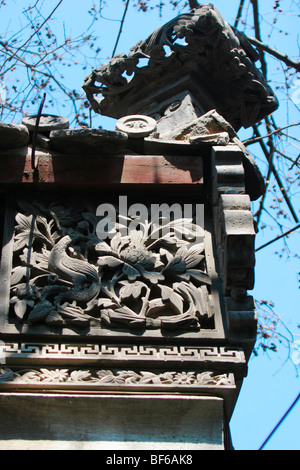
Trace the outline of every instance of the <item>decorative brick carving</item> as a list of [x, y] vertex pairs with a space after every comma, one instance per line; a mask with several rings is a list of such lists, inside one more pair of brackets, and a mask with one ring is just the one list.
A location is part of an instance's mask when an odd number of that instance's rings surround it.
[[194, 363], [199, 368], [210, 362], [216, 367], [227, 367], [233, 368], [245, 365], [245, 359], [243, 350], [238, 348], [200, 346], [202, 347], [188, 346], [142, 345], [133, 345], [129, 346], [113, 344], [70, 344], [48, 343], [5, 343], [2, 347], [2, 355], [5, 357], [8, 364], [15, 363], [33, 364], [42, 363], [48, 364], [52, 362], [64, 364], [71, 363], [76, 363], [80, 364], [87, 363], [109, 362], [118, 363], [126, 362], [137, 363], [152, 363], [157, 366], [172, 363], [176, 364]]
[[247, 295], [247, 291], [254, 288], [255, 248], [255, 231], [253, 217], [250, 206], [250, 196], [245, 192], [244, 179], [243, 152], [240, 148], [234, 145], [230, 145], [226, 147], [214, 147], [213, 152], [213, 181], [212, 192], [215, 234], [218, 248], [220, 273], [223, 279], [223, 283], [230, 337], [254, 344], [255, 339], [257, 318], [254, 305], [253, 298]]
[[47, 368], [24, 370], [13, 370], [9, 368], [2, 368], [0, 371], [0, 390], [14, 389], [15, 390], [24, 390], [42, 386], [47, 390], [51, 389], [100, 390], [109, 389], [155, 391], [153, 390], [168, 391], [188, 391], [208, 388], [209, 389], [235, 388], [235, 382], [234, 375], [225, 373], [219, 374], [209, 371], [145, 371], [118, 369], [109, 370], [95, 369], [84, 369], [80, 370], [66, 369], [51, 369]]
[[237, 288], [252, 289], [254, 282], [254, 273], [255, 257], [254, 250], [255, 232], [253, 220], [253, 216], [250, 209], [250, 197], [245, 193], [244, 178], [244, 168], [242, 162], [243, 153], [238, 147], [233, 145], [225, 148], [221, 147], [215, 147], [213, 151], [214, 162], [213, 171], [214, 226], [220, 255], [219, 257], [225, 292], [229, 292]]
[[[206, 252], [211, 249], [203, 227], [194, 223], [192, 218], [183, 217], [158, 225], [159, 221], [148, 218], [139, 220], [139, 230], [134, 217], [127, 217], [126, 235], [122, 233], [123, 219], [114, 222], [113, 235], [105, 240], [99, 238], [97, 228], [107, 219], [96, 216], [97, 206], [92, 209], [92, 202], [86, 201], [64, 203], [57, 203], [51, 200], [47, 203], [19, 200], [15, 225], [12, 229], [11, 253], [7, 247], [6, 259], [12, 258], [6, 269], [10, 288], [8, 320], [10, 324], [29, 325], [32, 331], [42, 325], [53, 332], [66, 327], [78, 332], [88, 328], [109, 329], [122, 328], [129, 331], [144, 330], [197, 331], [218, 329], [219, 315], [218, 295], [212, 292], [217, 290], [212, 286], [211, 275], [214, 276], [213, 264], [207, 266]], [[3, 299], [2, 311], [8, 309]], [[183, 214], [180, 204], [176, 204]]]

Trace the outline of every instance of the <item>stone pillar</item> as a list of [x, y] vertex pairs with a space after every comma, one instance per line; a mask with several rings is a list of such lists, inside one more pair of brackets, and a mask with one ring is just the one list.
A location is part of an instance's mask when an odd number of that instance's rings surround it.
[[145, 395], [83, 394], [51, 394], [41, 393], [37, 394], [29, 393], [0, 393], [1, 429], [0, 450], [77, 450], [132, 451], [134, 456], [136, 451], [145, 450], [155, 453], [166, 450], [189, 452], [195, 450], [225, 450], [223, 427], [224, 423], [223, 399], [218, 397], [175, 395], [161, 395], [149, 394]]

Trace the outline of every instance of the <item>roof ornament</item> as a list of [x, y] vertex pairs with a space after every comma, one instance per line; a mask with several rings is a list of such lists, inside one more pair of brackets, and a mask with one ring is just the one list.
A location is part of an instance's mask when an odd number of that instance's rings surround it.
[[[107, 63], [96, 69], [86, 77], [83, 87], [94, 111], [101, 114], [118, 119], [131, 114], [149, 115], [157, 120], [174, 101], [174, 96], [187, 91], [193, 95], [197, 105], [197, 118], [214, 109], [237, 131], [242, 127], [248, 128], [278, 108], [278, 100], [259, 69], [255, 64], [259, 56], [244, 34], [231, 27], [222, 17], [212, 4], [203, 4], [191, 12], [180, 15], [156, 30], [145, 41], [140, 41], [130, 50], [129, 54], [118, 54]], [[142, 66], [142, 59], [147, 59], [147, 65]]]

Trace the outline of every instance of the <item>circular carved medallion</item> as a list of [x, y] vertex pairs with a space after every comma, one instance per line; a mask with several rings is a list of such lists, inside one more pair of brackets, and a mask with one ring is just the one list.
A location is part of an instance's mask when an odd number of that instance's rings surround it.
[[136, 138], [141, 138], [145, 137], [149, 135], [156, 130], [156, 121], [152, 118], [142, 115], [130, 115], [122, 118], [117, 121], [116, 126], [116, 130], [126, 133], [129, 137]]
[[[69, 129], [69, 122], [67, 118], [61, 116], [49, 115], [42, 114], [40, 118], [39, 125], [39, 132], [49, 132], [53, 130], [64, 129]], [[27, 127], [29, 131], [34, 131], [36, 123], [37, 116], [35, 115], [33, 116], [27, 116], [23, 118], [22, 123]]]

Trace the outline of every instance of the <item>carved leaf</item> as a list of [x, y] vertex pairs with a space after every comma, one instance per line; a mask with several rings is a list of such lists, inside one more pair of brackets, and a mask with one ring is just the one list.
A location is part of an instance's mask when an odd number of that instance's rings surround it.
[[103, 375], [99, 377], [99, 383], [105, 384], [110, 383], [115, 383], [116, 381], [114, 375], [110, 372], [108, 370], [106, 374], [101, 374]]
[[84, 312], [81, 307], [77, 306], [68, 305], [64, 305], [59, 309], [58, 313], [62, 316], [67, 319], [67, 321], [73, 324], [77, 324], [78, 323], [79, 325], [90, 322], [89, 321], [89, 317], [88, 316], [84, 314]]
[[84, 381], [88, 381], [90, 380], [92, 376], [90, 372], [91, 371], [83, 371], [81, 370], [77, 371], [77, 370], [71, 372], [70, 377], [72, 381], [80, 382]]
[[197, 281], [202, 284], [211, 285], [212, 285], [212, 282], [209, 276], [204, 272], [203, 271], [194, 269], [194, 270], [189, 269], [186, 273], [191, 276], [192, 279]]
[[53, 221], [52, 220], [49, 224], [47, 221], [44, 217], [40, 216], [37, 216], [36, 219], [36, 228], [42, 235], [48, 239], [51, 244], [55, 243], [54, 242], [53, 237], [52, 239], [51, 229], [53, 225]]
[[165, 279], [164, 275], [159, 272], [151, 271], [151, 272], [146, 270], [141, 266], [139, 266], [139, 268], [144, 278], [148, 280], [153, 284], [157, 284], [159, 281], [163, 281]]
[[183, 301], [182, 297], [178, 294], [171, 288], [167, 286], [159, 285], [161, 292], [162, 296], [162, 300], [171, 304], [172, 308], [176, 313], [181, 314], [183, 313]]
[[128, 384], [134, 384], [139, 382], [141, 377], [140, 376], [140, 375], [133, 371], [118, 371], [117, 374], [118, 377], [122, 377], [123, 378], [125, 383]]
[[103, 308], [107, 308], [114, 307], [117, 305], [114, 301], [108, 298], [102, 298], [98, 300], [98, 306]]
[[112, 238], [111, 243], [111, 248], [114, 252], [119, 253], [127, 246], [129, 245], [130, 241], [130, 237], [122, 237], [119, 231], [117, 234]]
[[215, 377], [218, 386], [219, 385], [232, 385], [232, 381], [229, 375], [228, 377], [227, 374], [223, 374]]
[[29, 248], [24, 248], [23, 253], [24, 254], [20, 255], [20, 260], [26, 265], [42, 271], [48, 271], [48, 263], [50, 251], [44, 248], [42, 248], [42, 253], [39, 253], [32, 250], [27, 249]]
[[161, 382], [166, 385], [167, 384], [173, 384], [175, 374], [177, 374], [174, 372], [166, 372], [162, 374], [160, 374], [160, 376]]
[[166, 304], [161, 298], [156, 298], [158, 299], [153, 299], [149, 301], [149, 305], [148, 308], [146, 315], [147, 318], [157, 318], [162, 315], [161, 314], [165, 313], [166, 314], [168, 310], [168, 306]]
[[121, 299], [125, 299], [131, 297], [135, 298], [136, 299], [141, 295], [143, 288], [144, 288], [148, 289], [147, 285], [140, 281], [137, 281], [133, 283], [130, 283], [126, 281], [122, 281], [119, 283], [124, 285], [123, 286], [120, 290], [119, 294]]
[[17, 223], [18, 223], [19, 228], [23, 230], [32, 230], [33, 226], [32, 227], [33, 221], [33, 215], [27, 216], [21, 213], [18, 213], [15, 218]]
[[171, 222], [163, 227], [163, 230], [166, 230], [168, 228], [175, 232], [175, 233], [180, 239], [183, 235], [184, 236], [188, 238], [192, 238], [196, 236], [197, 234], [195, 231], [196, 226], [193, 223], [192, 219], [182, 218], [181, 219], [177, 219]]
[[31, 383], [37, 383], [42, 381], [42, 375], [40, 371], [32, 370], [31, 370], [22, 375], [22, 382]]
[[8, 382], [14, 380], [18, 375], [10, 369], [0, 369], [0, 382]]
[[163, 248], [160, 248], [159, 252], [160, 254], [161, 259], [166, 259], [167, 263], [171, 262], [172, 258], [173, 260], [173, 255], [167, 250]]
[[49, 225], [47, 221], [44, 217], [38, 216], [26, 216], [20, 213], [16, 214], [16, 220], [18, 224], [16, 228], [19, 233], [16, 234], [14, 238], [14, 251], [18, 251], [26, 245], [34, 241], [34, 239], [39, 239], [48, 245], [53, 246], [55, 241], [51, 234], [51, 229], [52, 225], [50, 221]]
[[205, 385], [216, 385], [216, 384], [218, 380], [217, 379], [212, 372], [203, 372], [199, 374], [197, 374], [196, 378], [198, 383]]
[[36, 322], [41, 320], [45, 318], [53, 309], [53, 308], [52, 304], [48, 301], [43, 301], [35, 306], [28, 318], [30, 322]]
[[115, 376], [113, 372], [108, 370], [97, 371], [97, 375], [99, 378], [98, 384], [108, 384], [112, 383], [123, 384], [124, 382], [124, 378], [119, 376]]
[[184, 273], [186, 270], [186, 263], [182, 259], [180, 256], [176, 256], [171, 260], [163, 270], [163, 272], [170, 271], [175, 274], [177, 274]]
[[98, 258], [97, 265], [103, 267], [115, 268], [123, 264], [124, 263], [120, 260], [112, 256], [104, 256]]
[[198, 265], [204, 258], [204, 253], [203, 255], [204, 248], [204, 244], [202, 243], [200, 244], [194, 245], [189, 249], [185, 248], [187, 247], [182, 247], [177, 251], [176, 255], [179, 256], [185, 261], [187, 269], [189, 269]]
[[50, 382], [65, 382], [68, 378], [68, 369], [58, 369], [54, 370], [44, 369], [45, 368], [41, 369], [41, 377], [43, 381]]
[[201, 288], [198, 288], [191, 283], [181, 282], [183, 283], [175, 283], [173, 287], [176, 291], [181, 293], [190, 303], [190, 307], [189, 311], [195, 315], [200, 317], [207, 314], [207, 308], [205, 303], [203, 300], [203, 294]]
[[182, 328], [198, 328], [199, 324], [198, 319], [194, 316], [189, 314], [183, 313], [183, 314], [176, 316], [169, 317], [169, 316], [165, 317], [161, 317], [161, 319], [162, 327], [170, 329], [175, 328], [175, 329]]
[[20, 299], [16, 301], [14, 305], [14, 311], [18, 318], [23, 319], [24, 316], [26, 312], [27, 308], [27, 302], [24, 300]]
[[106, 243], [104, 242], [99, 242], [101, 243], [97, 243], [94, 248], [96, 252], [100, 254], [100, 255], [105, 254], [111, 253], [112, 251], [111, 247]]
[[26, 276], [27, 267], [21, 266], [17, 266], [12, 270], [11, 279], [11, 286], [13, 286], [17, 284], [21, 281], [24, 276]]
[[159, 375], [156, 374], [151, 372], [145, 372], [141, 371], [142, 378], [140, 380], [140, 384], [161, 384], [161, 380]]
[[48, 325], [57, 326], [62, 326], [66, 323], [65, 322], [61, 316], [54, 310], [47, 315], [46, 320], [45, 320]]
[[29, 242], [29, 237], [30, 233], [28, 230], [18, 233], [14, 238], [14, 242], [13, 249], [14, 251], [18, 251], [25, 247]]
[[178, 241], [178, 239], [171, 233], [169, 233], [164, 236], [154, 241], [153, 242], [149, 247], [149, 248], [153, 248], [155, 246], [167, 246], [173, 247], [177, 245]]
[[125, 274], [128, 278], [128, 279], [133, 281], [137, 279], [137, 277], [140, 277], [141, 275], [139, 271], [132, 266], [128, 264], [124, 263], [123, 268], [123, 274]]
[[145, 319], [140, 317], [134, 313], [124, 307], [114, 310], [108, 309], [101, 311], [101, 317], [104, 321], [110, 325], [113, 322], [115, 322], [128, 326], [140, 328], [144, 327], [146, 322]]

